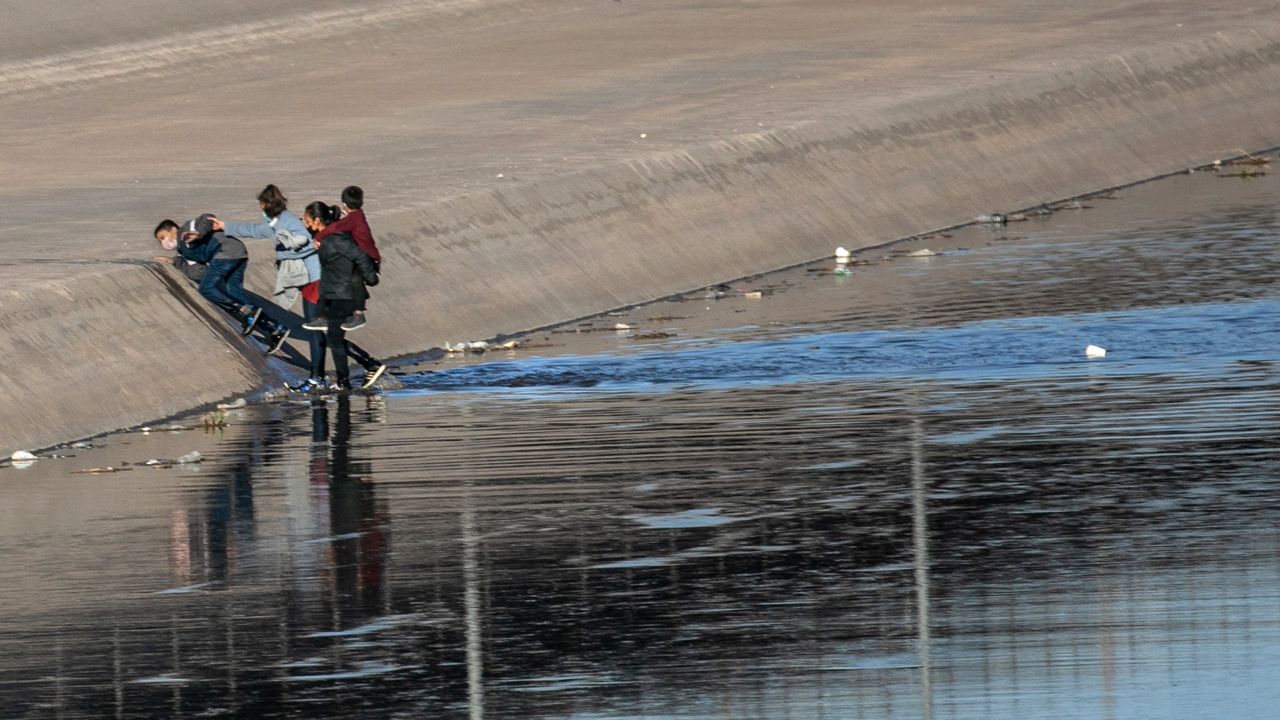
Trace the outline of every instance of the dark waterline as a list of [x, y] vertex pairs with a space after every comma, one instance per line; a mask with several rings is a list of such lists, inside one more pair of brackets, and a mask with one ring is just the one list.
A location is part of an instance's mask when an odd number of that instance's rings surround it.
[[[732, 324], [647, 344], [619, 339], [616, 351], [435, 364], [405, 376], [407, 389], [383, 396], [270, 405], [239, 412], [225, 436], [112, 435], [77, 457], [0, 471], [0, 715], [7, 717], [975, 718], [1271, 718], [1280, 699], [1280, 448], [1280, 350], [1280, 234], [1265, 192], [1235, 200], [1210, 177], [1173, 186], [1185, 211], [1082, 231], [1075, 216], [1024, 229], [1027, 239], [1007, 240], [1009, 229], [968, 231], [965, 250], [857, 269], [849, 279], [795, 270], [785, 291], [759, 305], [734, 300]], [[83, 466], [142, 461], [177, 445], [205, 444], [204, 466], [89, 476], [69, 473]], [[1117, 202], [1137, 213], [1165, 185]], [[1087, 343], [1108, 347], [1107, 359], [1085, 359]], [[868, 282], [884, 283], [879, 293], [852, 295]], [[799, 310], [765, 319], [788, 301]]]

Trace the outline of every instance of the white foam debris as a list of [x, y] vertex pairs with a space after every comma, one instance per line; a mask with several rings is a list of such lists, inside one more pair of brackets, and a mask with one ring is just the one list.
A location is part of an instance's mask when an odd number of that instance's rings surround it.
[[36, 460], [37, 456], [28, 451], [22, 450], [18, 450], [11, 454], [10, 459], [14, 462], [27, 462]]
[[1089, 343], [1085, 349], [1086, 357], [1093, 358], [1098, 358], [1105, 357], [1107, 353], [1106, 349]]
[[842, 258], [847, 259], [851, 257], [851, 251], [841, 246], [836, 248], [835, 253], [835, 258]]

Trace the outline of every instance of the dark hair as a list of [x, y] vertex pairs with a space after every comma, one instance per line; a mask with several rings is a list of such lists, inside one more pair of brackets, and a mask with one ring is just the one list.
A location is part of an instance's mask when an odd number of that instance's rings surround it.
[[352, 185], [345, 187], [341, 194], [341, 202], [352, 210], [362, 209], [364, 193], [361, 187]]
[[310, 217], [315, 219], [325, 226], [331, 224], [340, 217], [340, 211], [336, 206], [332, 206], [320, 201], [315, 201], [306, 206], [304, 216]]
[[178, 224], [174, 221], [170, 219], [165, 219], [158, 224], [153, 232], [153, 237], [157, 236], [160, 232], [172, 229], [175, 230], [178, 228]]
[[263, 210], [268, 217], [274, 218], [280, 215], [287, 207], [287, 199], [282, 193], [276, 185], [272, 184], [268, 184], [258, 195], [258, 201], [264, 205]]

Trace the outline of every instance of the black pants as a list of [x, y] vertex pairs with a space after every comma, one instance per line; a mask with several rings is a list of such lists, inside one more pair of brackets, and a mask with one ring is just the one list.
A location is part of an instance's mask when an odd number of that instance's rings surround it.
[[304, 314], [309, 320], [321, 314], [329, 320], [327, 333], [313, 332], [310, 339], [311, 363], [311, 374], [315, 377], [323, 377], [325, 370], [325, 352], [326, 344], [333, 357], [335, 374], [341, 382], [349, 382], [348, 355], [367, 371], [371, 372], [377, 369], [382, 363], [360, 347], [346, 340], [344, 331], [341, 327], [341, 322], [352, 315], [356, 304], [354, 300], [322, 300], [319, 306], [304, 301]]

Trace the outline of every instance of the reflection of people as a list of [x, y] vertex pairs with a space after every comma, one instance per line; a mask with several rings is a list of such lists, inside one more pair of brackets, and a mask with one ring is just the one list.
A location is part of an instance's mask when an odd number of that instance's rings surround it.
[[170, 516], [170, 550], [171, 570], [177, 583], [187, 583], [192, 581], [224, 583], [230, 581], [238, 555], [252, 548], [255, 532], [253, 487], [248, 461], [231, 467], [231, 484], [214, 487], [202, 496], [197, 508], [175, 510]]
[[[330, 546], [334, 586], [339, 596], [351, 603], [352, 610], [361, 616], [381, 613], [383, 609], [381, 601], [387, 556], [388, 537], [386, 508], [377, 500], [370, 464], [366, 461], [354, 461], [350, 458], [351, 416], [350, 402], [348, 396], [338, 396], [327, 465], [330, 533], [333, 539]], [[313, 414], [313, 436], [328, 428], [327, 413]]]

